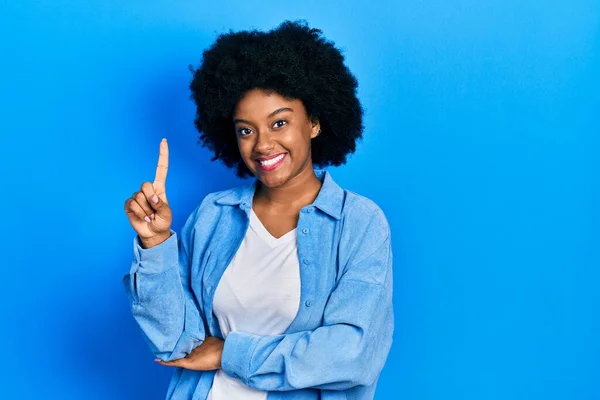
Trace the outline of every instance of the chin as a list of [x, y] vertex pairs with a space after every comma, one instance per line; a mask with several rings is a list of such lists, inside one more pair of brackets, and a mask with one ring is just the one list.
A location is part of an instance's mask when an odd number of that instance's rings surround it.
[[268, 173], [264, 174], [259, 172], [260, 174], [256, 175], [263, 185], [267, 187], [272, 188], [279, 186], [285, 183], [289, 178], [284, 174], [280, 174]]

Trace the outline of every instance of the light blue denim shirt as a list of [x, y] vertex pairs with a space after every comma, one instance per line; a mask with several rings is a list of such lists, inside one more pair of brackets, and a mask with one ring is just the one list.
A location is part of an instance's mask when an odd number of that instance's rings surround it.
[[[301, 291], [300, 307], [294, 320], [284, 334], [263, 336], [234, 330], [225, 339], [221, 365], [224, 372], [251, 387], [268, 392], [268, 399], [304, 399], [308, 400], [373, 399], [377, 382], [391, 348], [394, 325], [392, 298], [392, 250], [389, 224], [381, 209], [370, 199], [339, 187], [325, 169], [314, 169], [323, 184], [314, 202], [302, 208], [297, 225], [297, 246], [300, 265]], [[129, 272], [123, 279], [133, 315], [154, 355], [165, 361], [185, 357], [208, 336], [223, 338], [218, 322], [213, 313], [213, 298], [219, 280], [240, 246], [249, 225], [249, 215], [257, 182], [256, 178], [252, 183], [208, 194], [193, 211], [182, 228], [180, 238], [173, 229], [168, 240], [154, 247], [143, 250], [136, 235], [134, 239], [134, 258]], [[197, 371], [173, 367], [174, 371], [167, 393], [166, 399], [206, 399], [216, 371]]]

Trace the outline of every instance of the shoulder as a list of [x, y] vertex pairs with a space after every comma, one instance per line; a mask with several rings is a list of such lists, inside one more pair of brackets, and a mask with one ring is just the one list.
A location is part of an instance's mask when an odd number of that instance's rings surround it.
[[217, 219], [224, 208], [219, 206], [217, 202], [221, 200], [224, 201], [237, 198], [244, 189], [245, 185], [241, 185], [222, 190], [211, 192], [205, 195], [201, 202], [195, 206], [188, 218], [185, 224], [191, 227], [197, 225], [198, 221], [202, 221], [204, 226]]
[[365, 196], [344, 188], [345, 198], [342, 213], [342, 219], [346, 228], [359, 228], [369, 234], [374, 235], [379, 239], [386, 239], [390, 234], [390, 226], [385, 213], [381, 207], [373, 200]]
[[205, 195], [205, 196], [199, 206], [216, 206], [216, 200], [241, 193], [245, 185], [239, 185], [227, 189], [211, 192]]
[[382, 208], [374, 201], [367, 197], [348, 190], [344, 190], [346, 194], [342, 214], [339, 248], [340, 252], [339, 258], [346, 278], [365, 281], [383, 285], [390, 275], [391, 265], [391, 234], [389, 222]]

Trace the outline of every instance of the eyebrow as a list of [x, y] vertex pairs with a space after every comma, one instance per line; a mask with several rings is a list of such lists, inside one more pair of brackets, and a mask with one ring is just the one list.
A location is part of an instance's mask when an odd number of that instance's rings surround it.
[[[285, 111], [289, 111], [293, 112], [293, 109], [292, 109], [288, 107], [282, 107], [284, 108], [280, 108], [274, 111], [267, 116], [267, 118], [270, 118], [277, 114]], [[235, 119], [234, 118], [233, 123], [244, 122], [250, 124], [252, 123], [248, 121], [243, 119]]]

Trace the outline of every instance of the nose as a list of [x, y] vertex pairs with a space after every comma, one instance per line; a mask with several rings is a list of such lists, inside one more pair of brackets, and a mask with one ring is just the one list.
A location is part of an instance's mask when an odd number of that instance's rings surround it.
[[272, 150], [274, 148], [274, 144], [271, 136], [269, 132], [264, 130], [257, 133], [257, 138], [255, 143], [254, 150], [257, 154], [269, 154]]

